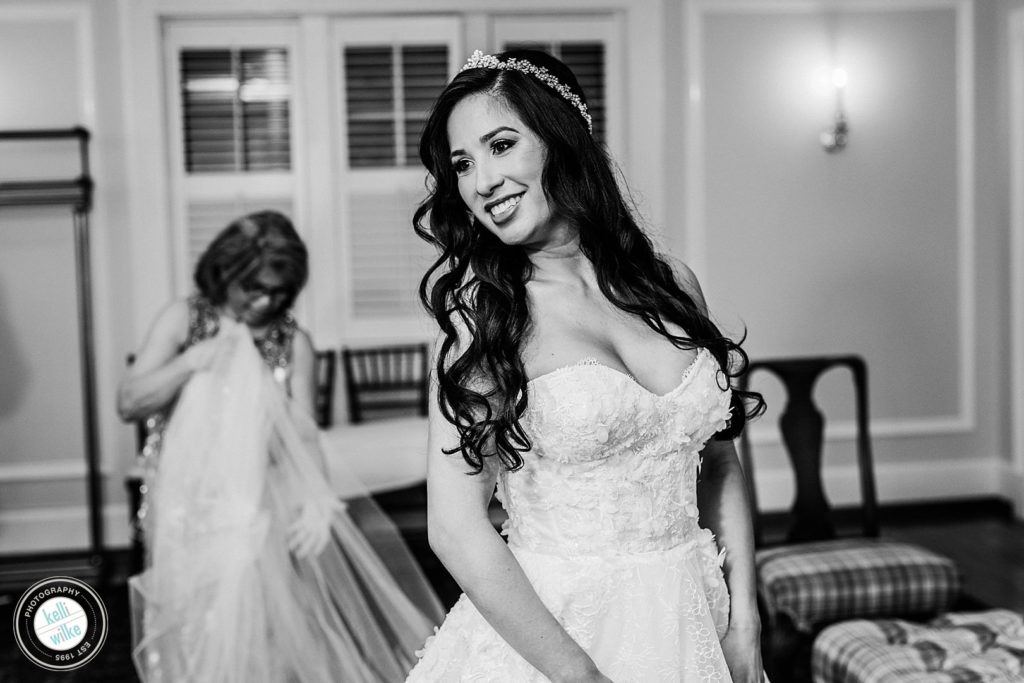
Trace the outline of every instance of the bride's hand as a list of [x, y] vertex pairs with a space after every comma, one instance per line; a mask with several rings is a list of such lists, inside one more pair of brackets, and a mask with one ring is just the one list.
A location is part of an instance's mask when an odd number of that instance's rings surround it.
[[724, 656], [734, 683], [762, 683], [766, 680], [760, 650], [760, 629], [758, 624], [750, 627], [738, 626], [731, 626], [721, 641]]
[[330, 539], [332, 522], [335, 514], [344, 508], [344, 503], [333, 497], [323, 497], [318, 499], [308, 500], [303, 503], [296, 518], [288, 527], [286, 531], [286, 539], [290, 551], [299, 558], [315, 557], [323, 551]]

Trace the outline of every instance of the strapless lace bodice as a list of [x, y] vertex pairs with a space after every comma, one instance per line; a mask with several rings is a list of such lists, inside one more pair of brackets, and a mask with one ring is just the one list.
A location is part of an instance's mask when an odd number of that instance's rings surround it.
[[[520, 421], [533, 442], [519, 471], [500, 473], [497, 492], [509, 517], [504, 527], [511, 550], [538, 597], [565, 630], [591, 657], [602, 672], [617, 683], [726, 683], [731, 680], [719, 641], [728, 627], [729, 595], [721, 567], [723, 556], [710, 530], [699, 528], [696, 489], [700, 450], [712, 435], [727, 425], [731, 399], [729, 387], [712, 353], [701, 349], [674, 389], [659, 397], [620, 371], [589, 359], [538, 377], [529, 383], [528, 407]], [[462, 681], [536, 683], [549, 680], [503, 640], [463, 594], [435, 636], [429, 639], [406, 683]]]
[[725, 427], [729, 416], [730, 391], [714, 356], [701, 348], [675, 388], [665, 395], [655, 395], [625, 373], [588, 359], [538, 377], [529, 384], [529, 406], [521, 421], [534, 446], [524, 455], [525, 465], [518, 471], [500, 474], [498, 494], [509, 516], [504, 529], [511, 545], [538, 552], [569, 556], [632, 553], [669, 549], [699, 536], [696, 484], [700, 449], [713, 434]]

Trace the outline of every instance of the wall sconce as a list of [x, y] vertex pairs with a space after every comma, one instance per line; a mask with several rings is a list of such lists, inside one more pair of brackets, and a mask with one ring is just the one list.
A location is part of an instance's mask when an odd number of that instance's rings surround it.
[[835, 92], [836, 102], [836, 110], [834, 122], [831, 126], [821, 131], [819, 139], [826, 152], [833, 153], [843, 150], [848, 142], [849, 126], [843, 110], [842, 94], [847, 82], [847, 74], [845, 69], [837, 68], [832, 71], [831, 81]]

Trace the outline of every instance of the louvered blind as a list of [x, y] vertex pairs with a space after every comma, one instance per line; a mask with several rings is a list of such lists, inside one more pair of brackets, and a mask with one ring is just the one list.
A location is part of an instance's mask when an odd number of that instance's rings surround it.
[[290, 119], [290, 83], [288, 53], [284, 48], [259, 49], [183, 49], [180, 54], [180, 67], [184, 154], [186, 172], [232, 172], [289, 169], [291, 164]]
[[446, 83], [448, 75], [448, 45], [423, 45], [346, 46], [344, 52], [349, 167], [353, 168], [419, 166], [418, 149], [420, 135], [431, 105]]
[[349, 162], [351, 167], [380, 166], [391, 166], [395, 165], [394, 74], [391, 46], [381, 47], [348, 47], [345, 51], [345, 85], [348, 110], [348, 128]]
[[291, 198], [249, 199], [241, 199], [219, 200], [192, 200], [187, 203], [187, 241], [188, 273], [192, 272], [199, 257], [216, 235], [230, 223], [241, 216], [261, 210], [276, 210], [291, 218], [293, 211], [293, 206]]
[[412, 209], [422, 197], [422, 191], [396, 191], [386, 193], [358, 194], [351, 197], [349, 221], [353, 227], [351, 249], [348, 265], [351, 271], [353, 315], [357, 318], [373, 318], [401, 316], [421, 312], [417, 291], [420, 279], [433, 259], [433, 250], [413, 232], [411, 225]]
[[521, 42], [507, 43], [504, 49], [532, 49], [544, 51], [560, 59], [574, 72], [587, 100], [588, 111], [592, 117], [594, 138], [602, 144], [606, 143], [605, 69], [605, 47], [602, 42]]
[[439, 46], [404, 46], [402, 50], [405, 129], [405, 165], [419, 165], [419, 141], [431, 107], [434, 101], [444, 88], [448, 80], [448, 48], [444, 45]]

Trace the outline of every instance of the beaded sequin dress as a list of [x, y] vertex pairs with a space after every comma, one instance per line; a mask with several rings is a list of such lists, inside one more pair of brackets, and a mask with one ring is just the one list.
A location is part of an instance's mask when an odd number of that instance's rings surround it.
[[[149, 492], [157, 475], [163, 438], [168, 419], [173, 412], [173, 404], [145, 418], [145, 442], [136, 459], [136, 472], [143, 480], [141, 505], [133, 521], [133, 534], [141, 539], [145, 538], [147, 526], [146, 518], [149, 512]], [[289, 379], [292, 342], [298, 325], [289, 311], [287, 311], [269, 324], [265, 334], [256, 343], [256, 347], [275, 380], [283, 385]], [[215, 307], [201, 294], [193, 294], [187, 300], [189, 316], [189, 330], [181, 352], [202, 341], [216, 336], [220, 328], [220, 315]]]
[[[168, 418], [157, 423], [159, 462], [146, 482], [150, 490], [145, 519], [148, 559], [146, 571], [130, 579], [135, 667], [145, 683], [388, 683], [402, 680], [414, 660], [413, 651], [440, 618], [440, 605], [397, 534], [366, 493], [339, 501], [324, 473], [325, 458], [343, 458], [343, 454], [325, 453], [313, 418], [291, 401], [284, 387], [295, 323], [288, 318], [273, 326], [263, 342], [254, 340], [247, 326], [230, 321], [211, 321], [193, 301], [191, 342], [216, 334], [223, 339], [209, 368], [193, 374], [183, 387]], [[289, 552], [288, 532], [297, 521], [328, 536], [327, 546], [316, 555], [297, 555]]]
[[[731, 681], [719, 642], [728, 625], [729, 598], [721, 567], [723, 558], [710, 531], [699, 527], [696, 490], [700, 450], [709, 438], [728, 424], [730, 396], [716, 361], [708, 351], [701, 349], [674, 389], [664, 395], [656, 395], [619, 371], [589, 359], [538, 377], [529, 384], [529, 405], [521, 421], [534, 443], [521, 470], [501, 473], [496, 491], [509, 517], [504, 529], [509, 546], [544, 604], [608, 677], [617, 683]], [[419, 655], [422, 659], [409, 675], [408, 682], [539, 682], [548, 680], [505, 642], [463, 594]]]

